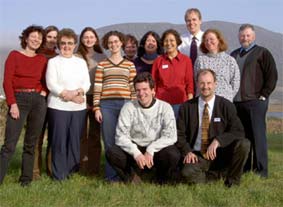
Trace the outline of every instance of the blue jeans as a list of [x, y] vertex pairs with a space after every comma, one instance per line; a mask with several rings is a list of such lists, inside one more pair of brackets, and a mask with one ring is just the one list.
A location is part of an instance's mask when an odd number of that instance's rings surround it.
[[[104, 145], [105, 152], [112, 146], [114, 146], [115, 142], [116, 126], [118, 122], [118, 118], [120, 113], [121, 108], [123, 107], [124, 103], [128, 102], [130, 100], [118, 99], [113, 99], [111, 100], [101, 100], [100, 104], [101, 108], [102, 118], [103, 119], [102, 124], [102, 134]], [[114, 181], [119, 180], [119, 178], [116, 172], [108, 162], [106, 160], [105, 169], [106, 180], [110, 181]]]
[[171, 105], [173, 109], [176, 121], [178, 119], [179, 111], [181, 104], [175, 104]]
[[18, 142], [20, 135], [25, 123], [26, 123], [26, 130], [24, 140], [23, 152], [22, 159], [22, 170], [21, 175], [19, 181], [22, 183], [28, 183], [32, 181], [33, 168], [34, 158], [34, 150], [35, 144], [41, 132], [45, 117], [46, 111], [46, 99], [38, 93], [34, 92], [21, 92], [15, 94], [17, 104], [19, 109], [20, 117], [16, 120], [12, 118], [8, 111], [7, 117], [5, 133], [5, 138], [4, 143], [1, 149], [0, 156], [0, 184], [2, 183], [5, 176], [8, 168], [9, 162], [15, 151], [17, 142]]

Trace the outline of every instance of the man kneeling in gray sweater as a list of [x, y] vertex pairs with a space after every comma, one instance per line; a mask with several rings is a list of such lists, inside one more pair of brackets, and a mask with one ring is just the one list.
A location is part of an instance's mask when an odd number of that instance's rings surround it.
[[141, 180], [137, 172], [149, 171], [155, 167], [156, 173], [156, 180], [160, 183], [168, 182], [168, 179], [174, 177], [173, 175], [176, 171], [180, 157], [180, 153], [174, 144], [177, 140], [176, 123], [173, 110], [170, 104], [155, 98], [154, 82], [150, 73], [144, 72], [137, 75], [134, 80], [134, 85], [136, 92], [137, 100], [125, 104], [121, 110], [116, 130], [115, 143], [106, 153], [106, 158], [115, 170], [116, 170], [122, 181], [136, 183], [140, 182]]

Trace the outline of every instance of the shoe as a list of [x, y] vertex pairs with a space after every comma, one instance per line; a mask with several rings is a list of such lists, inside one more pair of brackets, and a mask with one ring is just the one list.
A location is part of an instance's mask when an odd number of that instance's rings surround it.
[[133, 173], [132, 177], [131, 175], [130, 183], [133, 184], [141, 184], [142, 182], [141, 178], [135, 173]]
[[29, 181], [24, 181], [19, 184], [23, 187], [27, 187], [31, 185], [31, 182]]
[[35, 181], [40, 179], [41, 177], [41, 175], [37, 173], [34, 173], [33, 176], [32, 180]]
[[226, 179], [224, 183], [224, 184], [227, 188], [231, 188], [233, 186], [239, 186], [240, 183], [238, 182], [234, 182], [228, 179]]

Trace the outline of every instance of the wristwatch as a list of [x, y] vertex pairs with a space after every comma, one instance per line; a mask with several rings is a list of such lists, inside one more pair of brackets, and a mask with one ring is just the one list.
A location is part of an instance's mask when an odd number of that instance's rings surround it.
[[259, 100], [264, 101], [267, 99], [263, 96], [261, 96], [260, 95]]

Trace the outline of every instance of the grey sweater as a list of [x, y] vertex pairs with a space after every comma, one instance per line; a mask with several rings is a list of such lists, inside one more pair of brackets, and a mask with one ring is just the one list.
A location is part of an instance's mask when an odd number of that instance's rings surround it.
[[173, 110], [171, 106], [167, 103], [163, 101], [157, 99], [153, 106], [149, 108], [142, 108], [138, 102], [139, 101], [134, 101], [126, 103], [121, 110], [116, 130], [116, 134], [115, 141], [116, 145], [120, 146], [123, 150], [130, 154], [135, 158], [141, 153], [138, 148], [138, 146], [146, 147], [146, 151], [152, 155], [157, 152], [166, 147], [173, 144], [177, 141], [176, 122]]

